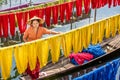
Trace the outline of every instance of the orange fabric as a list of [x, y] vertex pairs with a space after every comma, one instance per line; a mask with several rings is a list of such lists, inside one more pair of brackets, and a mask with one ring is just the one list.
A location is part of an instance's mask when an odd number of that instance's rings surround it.
[[51, 31], [43, 27], [39, 27], [38, 30], [37, 35], [34, 29], [32, 28], [34, 27], [29, 27], [24, 33], [23, 40], [26, 39], [27, 39], [27, 42], [30, 41], [34, 40], [39, 39], [43, 36], [42, 35], [46, 34], [50, 34], [51, 32]]

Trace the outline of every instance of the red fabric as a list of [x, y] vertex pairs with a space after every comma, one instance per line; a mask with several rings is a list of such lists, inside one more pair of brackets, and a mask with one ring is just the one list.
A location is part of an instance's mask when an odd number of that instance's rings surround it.
[[112, 4], [112, 0], [108, 0], [108, 7], [110, 8]]
[[9, 14], [9, 18], [10, 26], [10, 32], [13, 37], [15, 34], [15, 14], [11, 13], [13, 14]]
[[57, 6], [53, 6], [52, 9], [53, 19], [53, 23], [56, 24], [58, 23], [58, 4]]
[[37, 61], [35, 69], [31, 71], [30, 68], [29, 63], [27, 68], [26, 70], [26, 73], [29, 74], [32, 79], [37, 79], [39, 77], [40, 65], [38, 58]]
[[66, 3], [66, 20], [69, 21], [71, 16], [72, 16], [73, 3], [74, 2], [70, 2]]
[[76, 10], [77, 16], [81, 16], [82, 12], [82, 0], [76, 0]]
[[72, 59], [73, 57], [78, 64], [83, 64], [85, 60], [90, 61], [92, 58], [93, 60], [93, 55], [89, 53], [76, 53], [78, 54], [73, 53], [71, 54], [70, 54], [69, 58]]
[[46, 9], [43, 8], [38, 10], [39, 11], [38, 16], [39, 17], [43, 19], [44, 14], [45, 16], [44, 10]]
[[50, 27], [50, 23], [51, 15], [51, 7], [46, 7], [45, 10], [45, 21], [47, 25], [47, 27]]
[[2, 21], [2, 16], [0, 16], [0, 39], [2, 36], [2, 23], [3, 19]]
[[90, 9], [90, 0], [84, 0], [84, 5], [85, 13], [88, 14]]
[[35, 9], [36, 10], [30, 10], [29, 13], [29, 18], [31, 18], [35, 16], [38, 16], [39, 11]]
[[118, 0], [118, 5], [120, 5], [120, 0]]
[[96, 0], [91, 0], [92, 9], [95, 9], [96, 7]]
[[16, 14], [18, 23], [19, 29], [21, 34], [25, 32], [27, 25], [28, 12], [21, 12]]
[[113, 0], [113, 5], [114, 7], [117, 6], [117, 0]]
[[66, 7], [66, 3], [58, 5], [60, 6], [60, 19], [62, 23], [64, 20]]
[[3, 24], [2, 28], [3, 26], [3, 35], [5, 38], [8, 37], [8, 14], [4, 14], [6, 15], [2, 15], [2, 19], [3, 21], [2, 26]]

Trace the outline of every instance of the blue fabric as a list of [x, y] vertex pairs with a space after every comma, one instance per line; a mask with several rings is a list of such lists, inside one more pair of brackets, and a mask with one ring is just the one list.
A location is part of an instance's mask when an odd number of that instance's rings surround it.
[[[120, 65], [120, 58], [118, 59], [117, 59], [107, 63], [107, 64], [96, 69], [94, 69], [94, 70], [79, 77], [72, 79], [75, 80], [116, 80], [116, 75], [118, 71], [118, 69]], [[118, 77], [118, 76], [117, 75], [117, 77]]]
[[96, 44], [98, 45], [89, 45], [89, 47], [88, 48], [83, 50], [82, 52], [87, 52], [92, 54], [93, 56], [94, 54], [94, 58], [98, 57], [104, 54], [105, 54], [105, 52], [100, 45], [101, 44]]
[[71, 60], [70, 58], [70, 62], [75, 65], [79, 65], [75, 60], [73, 57]]

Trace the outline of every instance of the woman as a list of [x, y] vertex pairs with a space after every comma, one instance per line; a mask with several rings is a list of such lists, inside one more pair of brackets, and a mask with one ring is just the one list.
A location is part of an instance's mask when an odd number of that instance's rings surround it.
[[[41, 26], [40, 25], [44, 23], [44, 20], [38, 17], [35, 16], [29, 20], [30, 27], [24, 32], [23, 38], [24, 42], [33, 41], [34, 40], [39, 39], [43, 36], [41, 35], [48, 34], [59, 34], [59, 32], [52, 31], [45, 28]], [[28, 69], [27, 67], [26, 73], [30, 75], [30, 76], [33, 80], [39, 77], [39, 73], [40, 65], [38, 59], [37, 61], [36, 68], [35, 69], [31, 71], [28, 63]]]

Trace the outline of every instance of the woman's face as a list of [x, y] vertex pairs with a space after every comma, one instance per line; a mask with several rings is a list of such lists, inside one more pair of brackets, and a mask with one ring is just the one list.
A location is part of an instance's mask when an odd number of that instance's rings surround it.
[[37, 20], [33, 20], [32, 25], [34, 27], [39, 27], [39, 22]]

